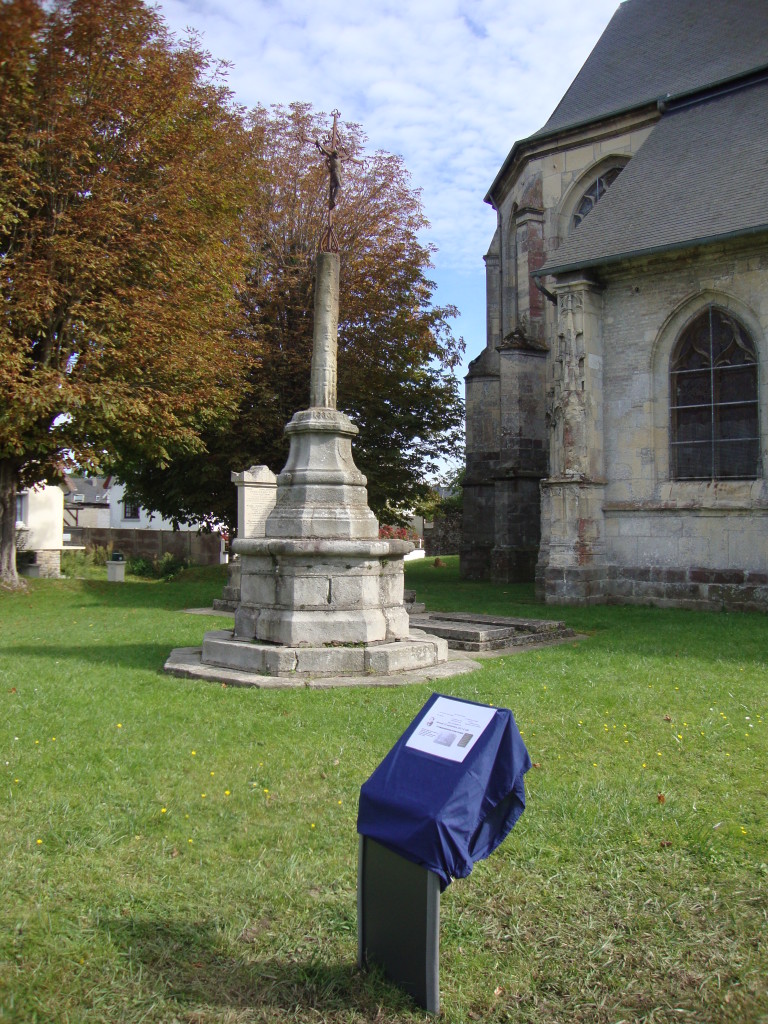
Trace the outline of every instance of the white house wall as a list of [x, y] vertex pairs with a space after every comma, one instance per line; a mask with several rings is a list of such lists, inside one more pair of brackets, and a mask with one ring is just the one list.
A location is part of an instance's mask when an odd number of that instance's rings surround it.
[[62, 490], [56, 486], [45, 485], [24, 492], [24, 549], [37, 551], [44, 550], [60, 550], [62, 546], [64, 496]]
[[[125, 486], [116, 482], [109, 488], [109, 528], [114, 529], [162, 530], [174, 530], [173, 522], [158, 515], [148, 513], [142, 506], [139, 510], [139, 519], [128, 519], [124, 517], [124, 506]], [[198, 532], [197, 524], [186, 524], [180, 523], [177, 530], [184, 531]]]

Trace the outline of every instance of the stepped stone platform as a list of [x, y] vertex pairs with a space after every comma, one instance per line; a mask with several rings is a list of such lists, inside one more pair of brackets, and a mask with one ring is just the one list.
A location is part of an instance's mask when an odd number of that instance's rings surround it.
[[221, 682], [229, 685], [268, 689], [300, 688], [315, 689], [361, 686], [393, 686], [442, 679], [476, 670], [479, 664], [460, 652], [450, 653], [445, 639], [412, 629], [407, 639], [369, 644], [314, 647], [259, 643], [235, 638], [231, 629], [206, 632], [203, 647], [178, 648], [172, 651], [164, 667], [165, 671], [178, 677]]
[[466, 613], [446, 613], [435, 612], [424, 614], [414, 614], [410, 616], [411, 627], [445, 639], [450, 649], [471, 652], [498, 651], [513, 647], [553, 643], [576, 635], [573, 629], [567, 627], [563, 621], [500, 617], [490, 615]]

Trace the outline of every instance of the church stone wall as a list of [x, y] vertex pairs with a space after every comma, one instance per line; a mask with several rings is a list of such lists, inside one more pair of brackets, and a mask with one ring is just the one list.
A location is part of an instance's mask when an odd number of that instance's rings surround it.
[[[602, 298], [605, 486], [602, 501], [602, 557], [584, 559], [581, 569], [565, 566], [559, 574], [552, 570], [539, 582], [548, 600], [555, 602], [594, 599], [618, 602], [717, 608], [768, 608], [768, 485], [765, 478], [753, 481], [673, 481], [669, 474], [669, 356], [684, 323], [712, 301], [731, 310], [749, 330], [759, 354], [762, 466], [768, 465], [768, 258], [763, 249], [735, 246], [635, 264], [604, 278]], [[545, 538], [570, 536], [583, 527], [584, 517], [563, 505], [554, 480], [545, 481]]]

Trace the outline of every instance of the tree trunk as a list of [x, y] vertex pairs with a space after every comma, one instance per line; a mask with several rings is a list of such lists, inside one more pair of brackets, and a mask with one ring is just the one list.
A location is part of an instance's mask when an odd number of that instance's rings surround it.
[[8, 460], [0, 460], [0, 586], [16, 588], [24, 585], [17, 575], [16, 564], [16, 516], [17, 470], [15, 465]]

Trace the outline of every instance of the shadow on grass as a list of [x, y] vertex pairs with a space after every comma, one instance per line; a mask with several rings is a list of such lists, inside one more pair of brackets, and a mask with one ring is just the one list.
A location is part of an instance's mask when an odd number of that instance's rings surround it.
[[66, 660], [79, 661], [95, 666], [106, 666], [124, 668], [137, 668], [157, 671], [161, 670], [170, 653], [170, 649], [167, 643], [99, 643], [72, 645], [50, 644], [41, 642], [40, 644], [8, 645], [2, 648], [2, 655], [18, 658], [44, 659], [55, 662]]
[[197, 582], [191, 583], [178, 579], [176, 580], [127, 581], [120, 584], [94, 580], [81, 581], [84, 593], [112, 607], [119, 608], [165, 608], [170, 611], [182, 610], [191, 598], [195, 598], [212, 607], [213, 596], [220, 596], [220, 589], [212, 588], [210, 584]]
[[394, 1016], [416, 1007], [399, 989], [389, 985], [377, 972], [362, 974], [354, 963], [326, 963], [320, 958], [318, 938], [311, 936], [300, 943], [294, 955], [279, 957], [260, 955], [258, 936], [250, 935], [247, 941], [233, 945], [212, 922], [118, 920], [103, 922], [112, 943], [123, 949], [128, 957], [172, 1000], [179, 1004], [199, 1006], [266, 1008], [290, 1012], [293, 1020], [297, 1009], [308, 1011], [313, 1016], [355, 1011], [365, 1020], [381, 1020], [380, 1009], [384, 1003]]

